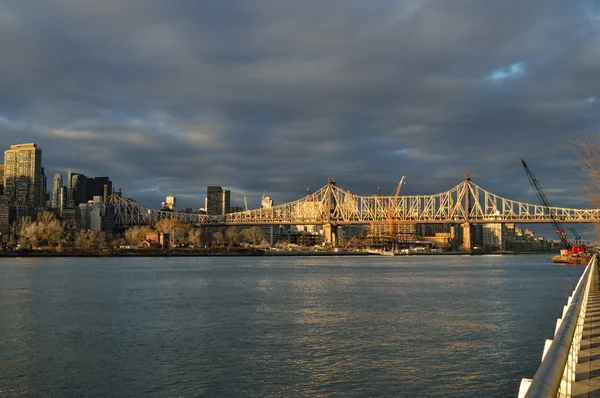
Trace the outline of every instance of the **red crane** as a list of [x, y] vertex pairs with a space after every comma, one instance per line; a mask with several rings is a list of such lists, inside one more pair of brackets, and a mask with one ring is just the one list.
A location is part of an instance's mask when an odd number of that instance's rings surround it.
[[[549, 202], [542, 188], [533, 174], [523, 159], [522, 158], [522, 163], [532, 187], [538, 198], [551, 218], [555, 230], [561, 241], [562, 250], [561, 251], [561, 255], [566, 255], [580, 253], [585, 253], [585, 248], [580, 243], [580, 238], [577, 238], [575, 245], [571, 244], [567, 239], [566, 234], [557, 216], [555, 211], [552, 210]], [[571, 231], [575, 233], [576, 237], [580, 236], [571, 228]]]

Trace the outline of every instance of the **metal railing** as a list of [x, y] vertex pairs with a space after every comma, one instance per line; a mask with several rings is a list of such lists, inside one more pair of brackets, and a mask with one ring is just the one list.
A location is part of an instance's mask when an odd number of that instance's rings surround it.
[[597, 258], [595, 254], [588, 264], [576, 287], [563, 310], [562, 318], [558, 319], [553, 340], [546, 340], [542, 361], [533, 379], [522, 379], [520, 387], [518, 398], [541, 397], [570, 397], [572, 384], [575, 380], [575, 374], [587, 305], [587, 301], [592, 281], [596, 280], [597, 264]]

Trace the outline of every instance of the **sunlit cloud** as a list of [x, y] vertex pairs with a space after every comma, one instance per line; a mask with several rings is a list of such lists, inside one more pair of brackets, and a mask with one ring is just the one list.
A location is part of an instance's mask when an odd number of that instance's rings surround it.
[[525, 64], [521, 62], [511, 64], [506, 67], [497, 69], [490, 73], [489, 78], [493, 81], [501, 81], [506, 79], [519, 77], [525, 74]]

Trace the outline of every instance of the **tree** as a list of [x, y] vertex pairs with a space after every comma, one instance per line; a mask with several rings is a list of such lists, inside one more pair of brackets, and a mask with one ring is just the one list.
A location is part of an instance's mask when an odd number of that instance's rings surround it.
[[583, 172], [587, 175], [589, 184], [588, 189], [593, 206], [600, 209], [600, 131], [597, 135], [591, 138], [585, 138], [579, 137], [575, 140], [573, 148]]
[[36, 226], [38, 237], [38, 243], [40, 247], [46, 247], [55, 248], [62, 242], [64, 231], [64, 226], [56, 217], [52, 212], [43, 212], [38, 214], [37, 219]]
[[254, 245], [258, 245], [259, 244], [265, 239], [265, 235], [261, 228], [256, 226], [249, 228], [243, 230], [243, 236], [245, 241]]
[[105, 249], [107, 248], [106, 236], [105, 233], [94, 229], [89, 229], [87, 230], [80, 230], [76, 232], [75, 239], [75, 247], [80, 250], [89, 251], [95, 251]]
[[31, 245], [32, 248], [48, 248], [55, 249], [62, 241], [64, 233], [64, 227], [61, 222], [57, 219], [53, 213], [47, 212], [38, 213], [37, 221], [33, 221], [29, 218], [22, 219], [17, 228], [17, 237], [19, 245]]
[[145, 240], [147, 235], [152, 232], [151, 228], [147, 226], [138, 226], [129, 228], [125, 232], [125, 239], [129, 245], [138, 245]]
[[39, 242], [36, 223], [29, 218], [23, 218], [19, 224], [18, 231], [18, 244], [22, 246], [29, 245], [33, 248], [37, 248], [39, 246]]
[[224, 242], [224, 236], [222, 232], [218, 231], [213, 233], [213, 243], [218, 246], [223, 246]]
[[155, 230], [160, 233], [166, 233], [170, 235], [171, 246], [176, 245], [177, 242], [182, 240], [186, 235], [187, 231], [189, 227], [181, 222], [180, 220], [172, 218], [165, 218], [156, 223], [154, 227]]
[[189, 245], [200, 246], [204, 245], [205, 240], [205, 236], [204, 232], [197, 229], [191, 228], [188, 230], [187, 242]]
[[[600, 208], [600, 132], [593, 137], [589, 138], [578, 137], [574, 142], [573, 149], [579, 162], [580, 167], [587, 176], [588, 180], [587, 191], [592, 205], [596, 208]], [[600, 225], [594, 224], [595, 235], [600, 236]]]
[[110, 239], [110, 246], [114, 248], [118, 248], [127, 244], [127, 242], [125, 238], [121, 237], [112, 237], [114, 238]]
[[226, 229], [225, 234], [228, 244], [231, 247], [238, 243], [239, 243], [240, 234], [236, 226], [231, 226]]

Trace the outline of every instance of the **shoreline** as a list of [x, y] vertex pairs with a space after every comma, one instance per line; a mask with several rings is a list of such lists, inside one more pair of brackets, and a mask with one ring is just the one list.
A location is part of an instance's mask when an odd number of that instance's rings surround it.
[[[87, 252], [42, 252], [30, 251], [0, 252], [0, 258], [4, 257], [8, 258], [21, 257], [79, 257], [211, 257], [215, 256], [222, 257], [256, 257], [254, 256], [289, 257], [299, 256], [310, 257], [345, 256], [382, 256], [378, 253], [346, 251], [274, 251], [255, 249], [233, 249], [229, 250], [191, 250], [127, 251]], [[527, 255], [544, 254], [551, 255], [555, 253], [551, 252], [496, 252], [486, 253], [446, 252], [417, 252], [419, 253], [401, 254], [386, 257], [438, 256], [475, 256], [498, 255]]]

